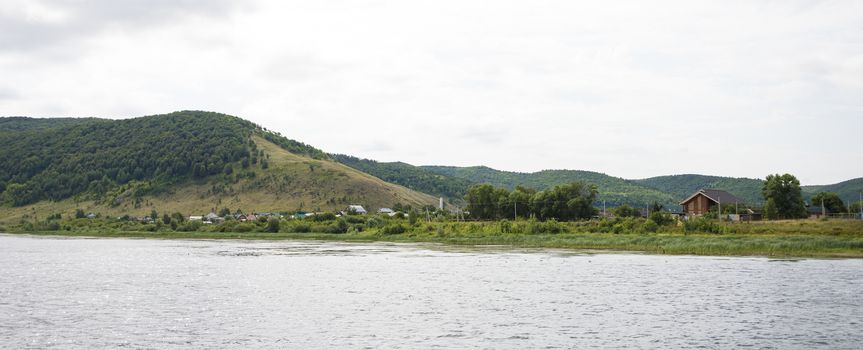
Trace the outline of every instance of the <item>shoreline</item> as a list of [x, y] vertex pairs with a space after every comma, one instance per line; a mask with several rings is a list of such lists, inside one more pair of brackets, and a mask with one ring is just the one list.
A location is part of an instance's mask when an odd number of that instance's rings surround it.
[[623, 252], [658, 255], [679, 255], [735, 257], [794, 258], [826, 258], [855, 259], [863, 258], [863, 248], [847, 248], [847, 246], [863, 247], [863, 237], [855, 235], [769, 234], [621, 234], [599, 233], [569, 233], [532, 235], [520, 234], [470, 234], [420, 235], [406, 234], [388, 235], [355, 233], [339, 234], [313, 233], [272, 233], [256, 232], [246, 233], [224, 232], [163, 232], [119, 231], [111, 232], [22, 231], [1, 233], [5, 235], [22, 235], [50, 237], [111, 238], [133, 238], [171, 240], [238, 240], [261, 241], [293, 240], [300, 241], [321, 241], [355, 243], [431, 243], [454, 247], [462, 246], [485, 247], [496, 246], [510, 248], [586, 251], [594, 253], [618, 253]]

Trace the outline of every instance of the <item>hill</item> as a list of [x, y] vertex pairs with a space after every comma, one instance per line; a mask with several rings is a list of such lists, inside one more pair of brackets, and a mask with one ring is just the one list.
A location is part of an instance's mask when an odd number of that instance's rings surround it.
[[466, 191], [473, 183], [471, 181], [433, 172], [424, 168], [401, 162], [379, 162], [367, 159], [362, 159], [348, 155], [332, 154], [331, 157], [335, 160], [346, 165], [377, 177], [389, 182], [401, 185], [421, 192], [448, 199], [452, 202], [462, 202]]
[[82, 120], [61, 120], [55, 125], [48, 119], [0, 118], [0, 140], [4, 145], [0, 155], [0, 196], [4, 204], [0, 211], [0, 220], [41, 213], [67, 212], [79, 208], [110, 215], [149, 213], [152, 208], [164, 212], [201, 213], [224, 207], [249, 211], [277, 211], [335, 209], [351, 204], [363, 204], [373, 208], [401, 203], [419, 205], [436, 203], [435, 198], [379, 179], [331, 160], [324, 152], [299, 142], [288, 139], [239, 118], [211, 112], [184, 111], [168, 114], [121, 120], [88, 119]]
[[857, 178], [830, 185], [822, 185], [802, 186], [804, 197], [808, 199], [818, 192], [832, 192], [837, 193], [842, 200], [847, 203], [849, 202], [855, 202], [859, 201], [861, 191], [863, 191], [863, 178]]
[[662, 176], [636, 180], [631, 180], [635, 183], [670, 194], [678, 200], [682, 200], [700, 189], [720, 189], [728, 192], [745, 201], [746, 203], [758, 206], [762, 204], [763, 200], [761, 192], [763, 185], [763, 181], [758, 179], [724, 177], [693, 174]]
[[487, 183], [499, 187], [510, 189], [520, 186], [541, 190], [576, 181], [581, 181], [596, 185], [599, 192], [599, 201], [605, 201], [607, 206], [614, 206], [625, 204], [641, 207], [651, 204], [655, 201], [664, 205], [676, 205], [675, 198], [667, 193], [640, 185], [627, 180], [596, 172], [573, 170], [547, 170], [531, 173], [525, 173], [502, 171], [482, 166], [470, 167], [430, 166], [421, 167], [432, 172], [469, 181], [474, 184], [481, 183]]

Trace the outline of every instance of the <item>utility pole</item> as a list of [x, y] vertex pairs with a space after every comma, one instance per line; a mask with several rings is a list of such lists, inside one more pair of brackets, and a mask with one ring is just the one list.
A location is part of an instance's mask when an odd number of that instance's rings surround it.
[[718, 195], [717, 197], [718, 209], [718, 216], [720, 220], [721, 221], [722, 221], [722, 217], [721, 202], [721, 196]]
[[514, 203], [514, 213], [513, 220], [519, 219], [518, 218], [518, 204], [517, 200], [514, 200], [513, 205]]

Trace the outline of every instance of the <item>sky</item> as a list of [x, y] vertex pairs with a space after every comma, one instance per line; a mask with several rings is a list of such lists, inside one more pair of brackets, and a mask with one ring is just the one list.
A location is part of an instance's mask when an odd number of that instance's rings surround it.
[[402, 161], [416, 165], [487, 166], [503, 170], [530, 172], [545, 169], [585, 169], [630, 179], [684, 173], [760, 178], [773, 173], [793, 173], [805, 184], [830, 184], [863, 175], [863, 1], [475, 1], [374, 1], [6, 0], [0, 3], [0, 116], [128, 118], [184, 110], [209, 110], [238, 116], [324, 150], [383, 161]]

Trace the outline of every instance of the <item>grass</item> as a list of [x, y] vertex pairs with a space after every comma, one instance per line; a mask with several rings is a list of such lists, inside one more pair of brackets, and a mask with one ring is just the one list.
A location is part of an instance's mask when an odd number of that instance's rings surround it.
[[[605, 224], [598, 222], [547, 223], [529, 221], [464, 223], [448, 221], [410, 224], [407, 220], [387, 219], [368, 219], [362, 217], [338, 220], [354, 222], [346, 224], [348, 233], [330, 234], [317, 229], [333, 226], [332, 222], [318, 223], [306, 220], [282, 221], [281, 232], [263, 232], [266, 226], [262, 223], [250, 224], [253, 228], [251, 232], [235, 232], [230, 229], [241, 225], [207, 225], [191, 232], [175, 231], [164, 225], [130, 223], [113, 220], [65, 220], [55, 226], [59, 230], [46, 230], [42, 227], [15, 226], [6, 229], [13, 232], [46, 235], [109, 237], [138, 237], [162, 239], [238, 239], [271, 240], [297, 239], [366, 242], [380, 241], [395, 242], [427, 242], [454, 245], [504, 245], [513, 247], [637, 251], [646, 253], [727, 256], [817, 257], [863, 258], [863, 221], [815, 221], [809, 220], [722, 224], [722, 233], [686, 232], [678, 225], [661, 226], [656, 232], [639, 232], [639, 225], [643, 225], [643, 220], [619, 221]], [[320, 232], [298, 233], [293, 231], [302, 224], [306, 229]], [[622, 233], [614, 233], [614, 227], [632, 226]], [[404, 230], [386, 229], [400, 225]], [[610, 226], [609, 232], [601, 232]]]

